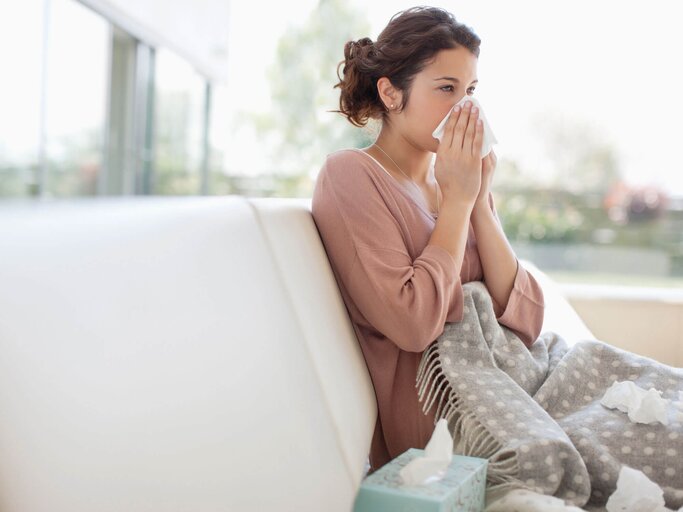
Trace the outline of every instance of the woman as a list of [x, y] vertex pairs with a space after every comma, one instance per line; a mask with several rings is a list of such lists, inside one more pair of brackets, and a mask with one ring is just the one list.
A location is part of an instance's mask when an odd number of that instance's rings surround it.
[[351, 318], [374, 385], [379, 411], [369, 456], [370, 473], [411, 447], [424, 448], [435, 427], [434, 410], [423, 415], [415, 387], [416, 375], [422, 353], [443, 332], [445, 322], [459, 322], [463, 317], [463, 282], [482, 280], [491, 294], [498, 322], [514, 330], [528, 347], [538, 338], [543, 322], [544, 303], [541, 287], [518, 261], [497, 218], [491, 187], [496, 161], [493, 151], [481, 159], [483, 128], [477, 112], [468, 105], [450, 115], [442, 144], [430, 135], [446, 114], [467, 94], [473, 94], [476, 83], [480, 38], [443, 9], [418, 7], [396, 14], [374, 43], [367, 38], [346, 43], [340, 87], [340, 111], [353, 125], [362, 126], [371, 118], [381, 120], [381, 130], [374, 144], [362, 149], [345, 149], [329, 154], [317, 179], [311, 210]]

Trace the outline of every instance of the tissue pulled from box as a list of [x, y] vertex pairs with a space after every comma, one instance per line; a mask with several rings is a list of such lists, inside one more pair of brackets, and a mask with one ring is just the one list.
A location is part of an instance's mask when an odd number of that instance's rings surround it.
[[428, 484], [439, 480], [444, 476], [453, 456], [453, 440], [448, 428], [447, 421], [442, 417], [437, 423], [430, 439], [425, 448], [423, 456], [415, 458], [400, 470], [399, 474], [404, 485], [419, 485]]
[[669, 400], [661, 398], [662, 392], [652, 388], [647, 391], [631, 381], [615, 381], [612, 385], [605, 393], [601, 400], [601, 404], [611, 409], [615, 408], [628, 414], [629, 419], [634, 423], [642, 423], [647, 424], [659, 421], [664, 425], [668, 425], [667, 409]]
[[484, 158], [491, 150], [493, 144], [497, 143], [497, 139], [495, 138], [479, 101], [472, 96], [465, 95], [458, 103], [451, 108], [432, 134], [432, 136], [441, 142], [442, 140], [448, 118], [454, 107], [458, 105], [463, 107], [465, 102], [468, 100], [472, 102], [473, 106], [477, 106], [479, 110], [479, 117], [483, 122], [483, 141], [481, 153], [481, 158]]
[[[616, 489], [609, 498], [606, 504], [606, 508], [607, 512], [671, 512], [671, 510], [665, 507], [665, 501], [663, 495], [663, 491], [660, 486], [650, 480], [643, 472], [624, 465], [622, 466], [618, 477]], [[683, 506], [677, 510], [683, 512]]]

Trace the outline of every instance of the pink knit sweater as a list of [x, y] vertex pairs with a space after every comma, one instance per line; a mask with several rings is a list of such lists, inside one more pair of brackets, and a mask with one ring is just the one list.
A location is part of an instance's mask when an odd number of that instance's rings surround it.
[[[445, 322], [459, 322], [463, 316], [463, 283], [476, 280], [483, 281], [483, 274], [473, 227], [471, 223], [462, 268], [457, 269], [455, 259], [443, 247], [427, 244], [437, 220], [412, 194], [368, 154], [356, 149], [343, 149], [328, 155], [317, 178], [312, 203], [312, 213], [363, 353], [373, 384], [377, 400], [378, 416], [369, 453], [370, 473], [410, 448], [424, 448], [434, 429], [434, 407], [425, 415], [418, 400], [415, 385], [417, 370], [424, 349], [443, 332]], [[499, 323], [515, 331], [528, 347], [539, 337], [543, 321], [544, 303], [542, 290], [531, 274], [519, 263], [510, 299], [498, 318]], [[488, 202], [498, 220], [492, 193]]]

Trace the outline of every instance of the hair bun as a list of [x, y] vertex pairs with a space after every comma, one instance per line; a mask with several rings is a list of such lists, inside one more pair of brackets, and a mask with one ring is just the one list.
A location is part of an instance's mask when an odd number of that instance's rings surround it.
[[[371, 50], [374, 46], [374, 42], [368, 37], [364, 37], [356, 41], [351, 41], [351, 53], [350, 57], [353, 58], [367, 55]], [[368, 48], [367, 51], [363, 49]]]

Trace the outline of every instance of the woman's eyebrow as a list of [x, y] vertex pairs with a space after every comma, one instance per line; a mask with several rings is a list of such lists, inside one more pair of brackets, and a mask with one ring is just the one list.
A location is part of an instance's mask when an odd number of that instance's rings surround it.
[[[442, 77], [437, 78], [433, 79], [436, 81], [441, 80], [447, 80], [452, 81], [456, 83], [460, 83], [460, 80], [456, 78], [447, 76]], [[478, 82], [478, 79], [476, 79], [472, 82], [473, 84]]]

